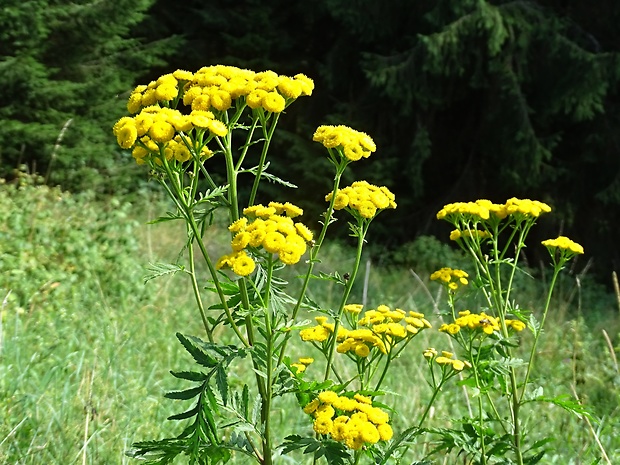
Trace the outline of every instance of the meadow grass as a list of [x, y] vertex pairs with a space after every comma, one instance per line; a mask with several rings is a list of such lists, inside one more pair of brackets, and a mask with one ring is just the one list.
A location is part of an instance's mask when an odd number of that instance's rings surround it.
[[[103, 203], [86, 194], [72, 195], [25, 181], [20, 188], [5, 185], [0, 188], [0, 286], [2, 306], [0, 333], [0, 464], [122, 464], [131, 462], [124, 454], [134, 441], [178, 434], [182, 426], [164, 419], [183, 410], [177, 401], [163, 399], [164, 391], [181, 388], [167, 372], [191, 368], [192, 362], [173, 335], [177, 332], [204, 337], [188, 280], [179, 274], [142, 282], [149, 262], [174, 262], [185, 241], [184, 225], [171, 222], [145, 225], [161, 212], [162, 201], [149, 195], [136, 196], [132, 202]], [[549, 318], [535, 373], [549, 396], [562, 394], [577, 395], [595, 414], [591, 422], [570, 415], [557, 406], [538, 407], [525, 426], [536, 426], [541, 436], [554, 435], [545, 463], [568, 464], [612, 463], [620, 463], [620, 373], [617, 360], [618, 311], [612, 294], [607, 293], [576, 272], [564, 278]], [[444, 308], [440, 288], [428, 283], [429, 268], [452, 265], [448, 263], [429, 263], [425, 259], [424, 268], [375, 266], [367, 260], [351, 298], [372, 307], [386, 302], [395, 307], [423, 312], [438, 327]], [[420, 414], [431, 392], [424, 379], [426, 371], [421, 351], [430, 346], [449, 351], [449, 339], [433, 330], [420, 335], [397, 362], [387, 379], [385, 404], [397, 406], [399, 415], [392, 420], [396, 431], [411, 425]], [[453, 381], [431, 413], [432, 426], [450, 426], [449, 419], [467, 415], [471, 396]], [[277, 438], [293, 433], [312, 434], [311, 422], [291, 400], [278, 403]], [[331, 242], [317, 271], [345, 270], [350, 254], [346, 246]], [[542, 304], [542, 287], [523, 275], [517, 284], [521, 306], [537, 310]], [[311, 297], [326, 307], [337, 302], [339, 289], [327, 281], [314, 289]], [[208, 241], [208, 247], [227, 249], [225, 229]], [[292, 355], [313, 355], [309, 347], [293, 337]], [[278, 463], [311, 463], [311, 459], [293, 455], [279, 458]], [[243, 382], [247, 372], [233, 366], [230, 383]], [[321, 365], [308, 367], [308, 377], [321, 376]], [[443, 464], [464, 463], [454, 455], [446, 455]], [[419, 440], [413, 447], [421, 451], [434, 446]], [[287, 279], [295, 281], [295, 268], [291, 268]], [[523, 336], [523, 348], [527, 348], [528, 338]]]

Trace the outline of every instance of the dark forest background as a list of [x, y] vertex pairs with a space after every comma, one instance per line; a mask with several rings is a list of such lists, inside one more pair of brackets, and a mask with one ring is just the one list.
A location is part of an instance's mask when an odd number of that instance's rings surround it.
[[316, 80], [313, 97], [296, 102], [282, 119], [272, 152], [272, 170], [300, 186], [286, 197], [305, 207], [316, 218], [325, 206], [319, 194], [330, 190], [329, 167], [320, 146], [310, 140], [319, 124], [346, 124], [371, 135], [379, 147], [371, 162], [354, 164], [346, 181], [363, 178], [395, 191], [399, 208], [377, 220], [372, 239], [378, 259], [426, 234], [447, 238], [448, 225], [435, 220], [435, 213], [446, 203], [486, 198], [500, 203], [513, 196], [544, 201], [552, 206], [556, 214], [541, 219], [535, 240], [565, 234], [584, 245], [588, 255], [580, 262], [608, 284], [611, 271], [620, 269], [620, 42], [620, 3], [616, 0], [579, 1], [563, 0], [516, 1], [484, 0], [335, 0], [293, 1], [135, 0], [103, 1], [3, 0], [0, 9], [0, 175], [9, 179], [20, 165], [41, 174], [48, 183], [72, 190], [93, 190], [101, 195], [129, 193], [145, 186], [147, 174], [116, 146], [110, 126], [125, 113], [125, 100], [135, 85], [179, 68], [194, 71], [203, 66], [219, 63], [292, 75], [301, 72]]

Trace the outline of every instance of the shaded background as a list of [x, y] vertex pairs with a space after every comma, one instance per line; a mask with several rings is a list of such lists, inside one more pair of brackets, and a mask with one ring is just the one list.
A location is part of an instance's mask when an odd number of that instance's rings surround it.
[[[615, 0], [584, 1], [504, 1], [318, 0], [307, 2], [241, 0], [233, 2], [187, 0], [90, 1], [4, 0], [0, 11], [0, 175], [9, 179], [20, 165], [42, 174], [48, 183], [72, 190], [93, 190], [100, 195], [122, 195], [144, 187], [147, 175], [115, 143], [110, 127], [124, 112], [128, 92], [136, 85], [178, 68], [194, 71], [203, 66], [220, 63], [293, 75], [302, 71], [316, 81], [315, 93], [292, 106], [282, 121], [272, 149], [272, 170], [300, 186], [285, 195], [310, 211], [315, 219], [325, 206], [315, 193], [330, 191], [330, 172], [321, 147], [310, 139], [319, 124], [346, 124], [370, 134], [379, 146], [370, 163], [354, 163], [345, 182], [360, 178], [389, 187], [397, 196], [398, 210], [384, 214], [374, 225], [371, 240], [377, 260], [388, 259], [421, 234], [446, 238], [450, 227], [433, 217], [445, 203], [487, 198], [500, 203], [513, 196], [549, 202], [556, 214], [541, 219], [533, 242], [563, 233], [584, 245], [587, 255], [580, 263], [607, 285], [611, 271], [619, 269], [620, 179], [620, 115], [618, 85], [620, 78], [620, 3]], [[533, 263], [546, 258], [531, 250], [527, 258]], [[275, 190], [264, 198], [283, 199]]]

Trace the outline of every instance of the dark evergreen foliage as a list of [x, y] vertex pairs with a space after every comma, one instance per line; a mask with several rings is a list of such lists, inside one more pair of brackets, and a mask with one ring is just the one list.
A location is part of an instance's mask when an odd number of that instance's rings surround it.
[[[613, 0], [586, 3], [573, 0], [460, 0], [389, 0], [319, 0], [312, 2], [241, 0], [234, 2], [157, 0], [138, 29], [126, 36], [151, 1], [105, 7], [106, 2], [69, 4], [41, 0], [22, 3], [13, 0], [1, 11], [0, 77], [10, 104], [0, 109], [3, 168], [18, 160], [37, 160], [37, 168], [44, 173], [61, 127], [72, 118], [52, 173], [69, 177], [83, 164], [106, 172], [105, 160], [114, 160], [107, 128], [119, 103], [116, 95], [131, 89], [137, 71], [151, 68], [142, 74], [145, 79], [179, 68], [193, 71], [205, 65], [221, 63], [287, 74], [303, 72], [317, 81], [314, 96], [289, 108], [273, 145], [275, 158], [271, 169], [301, 187], [289, 196], [316, 217], [324, 207], [320, 194], [329, 189], [328, 168], [320, 146], [310, 140], [318, 124], [346, 124], [371, 134], [379, 147], [372, 164], [356, 163], [347, 176], [386, 185], [397, 194], [399, 209], [382, 218], [371, 239], [391, 249], [424, 233], [447, 237], [446, 227], [433, 218], [444, 203], [487, 198], [500, 203], [513, 196], [543, 200], [561, 213], [559, 225], [542, 219], [541, 240], [569, 230], [571, 237], [584, 245], [597, 270], [605, 274], [620, 265], [615, 226], [620, 220], [620, 109], [618, 99], [620, 34], [615, 24], [620, 17], [620, 3]], [[183, 46], [163, 64], [155, 60], [159, 52], [146, 52], [137, 36], [155, 44], [173, 37], [182, 37]]]
[[6, 0], [0, 10], [0, 80], [3, 90], [3, 103], [0, 109], [1, 170], [5, 177], [21, 163], [46, 176], [51, 183], [61, 183], [66, 187], [81, 189], [95, 186], [114, 190], [107, 174], [118, 175], [129, 167], [130, 158], [118, 152], [110, 135], [110, 125], [124, 113], [127, 92], [133, 87], [136, 77], [155, 65], [163, 63], [160, 58], [170, 52], [171, 42], [144, 44], [139, 38], [139, 31], [132, 38], [129, 31], [142, 20], [152, 0], [106, 2], [35, 0], [30, 1]]

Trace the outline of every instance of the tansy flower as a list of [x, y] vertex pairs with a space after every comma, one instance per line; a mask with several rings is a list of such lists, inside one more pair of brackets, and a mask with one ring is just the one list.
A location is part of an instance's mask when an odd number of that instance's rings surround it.
[[319, 142], [329, 149], [336, 148], [343, 157], [351, 161], [356, 161], [362, 158], [368, 158], [376, 149], [374, 142], [367, 134], [355, 130], [346, 126], [320, 126], [314, 133], [313, 140]]
[[267, 92], [262, 99], [261, 104], [265, 111], [273, 113], [280, 113], [284, 110], [286, 103], [285, 99], [279, 93], [275, 92]]
[[117, 130], [116, 135], [118, 144], [121, 148], [128, 149], [132, 147], [135, 143], [138, 137], [138, 133], [135, 124], [128, 123], [123, 125]]
[[303, 408], [304, 412], [314, 417], [313, 428], [316, 433], [330, 436], [335, 440], [343, 443], [348, 447], [355, 450], [361, 449], [365, 444], [374, 444], [380, 441], [386, 441], [392, 438], [393, 432], [389, 424], [389, 415], [379, 408], [373, 407], [371, 399], [358, 393], [354, 394], [353, 398], [341, 395], [331, 391], [322, 391], [318, 397], [309, 403]]
[[548, 248], [552, 254], [558, 249], [566, 251], [572, 254], [584, 254], [584, 250], [581, 245], [571, 240], [567, 237], [563, 236], [560, 236], [555, 239], [550, 239], [542, 241], [542, 245]]
[[430, 280], [434, 281], [438, 281], [442, 284], [447, 287], [450, 292], [456, 291], [460, 286], [464, 286], [468, 284], [468, 275], [465, 271], [457, 269], [453, 269], [448, 267], [444, 267], [434, 272], [430, 276]]
[[[371, 184], [365, 181], [358, 181], [348, 186], [343, 188], [338, 191], [334, 200], [334, 210], [346, 209], [355, 216], [367, 219], [372, 219], [380, 211], [387, 208], [396, 208], [395, 196], [386, 186], [379, 187]], [[326, 195], [325, 199], [328, 203], [332, 200], [333, 192]]]

